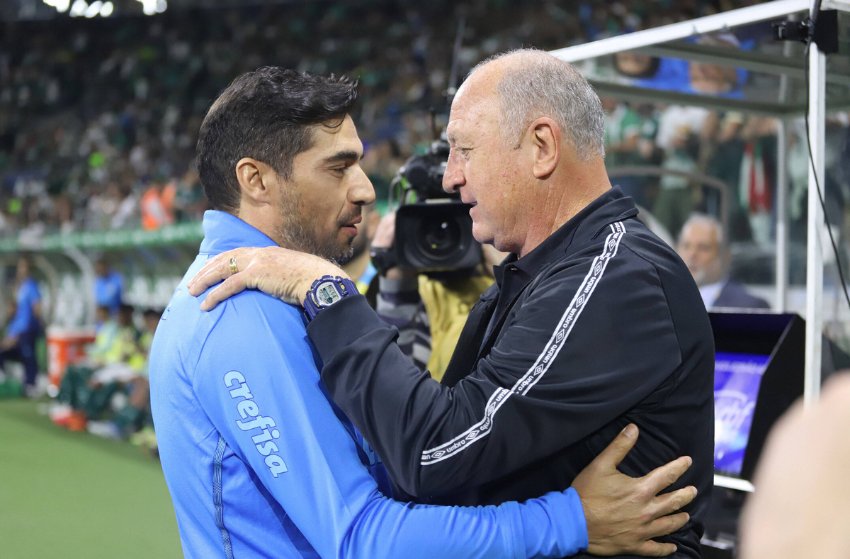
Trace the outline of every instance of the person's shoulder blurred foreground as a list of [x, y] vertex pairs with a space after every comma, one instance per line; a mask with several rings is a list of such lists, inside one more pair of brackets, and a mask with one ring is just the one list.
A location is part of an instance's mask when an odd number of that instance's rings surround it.
[[806, 410], [800, 401], [779, 421], [770, 435], [754, 479], [755, 491], [747, 504], [742, 520], [742, 559], [794, 559], [805, 557], [824, 559], [845, 559], [850, 556], [850, 517], [846, 511], [850, 501], [850, 440], [846, 434], [850, 423], [850, 373], [846, 372], [831, 379], [824, 387], [821, 400]]

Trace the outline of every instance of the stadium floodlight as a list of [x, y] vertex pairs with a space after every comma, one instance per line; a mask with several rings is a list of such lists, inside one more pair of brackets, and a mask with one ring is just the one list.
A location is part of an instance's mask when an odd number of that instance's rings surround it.
[[73, 17], [83, 16], [88, 6], [87, 2], [84, 0], [75, 0], [70, 9], [70, 15]]
[[136, 0], [142, 4], [143, 13], [146, 15], [154, 15], [159, 13], [163, 13], [167, 8], [167, 0]]
[[114, 11], [114, 7], [113, 2], [109, 1], [105, 1], [100, 10], [100, 17], [107, 17], [111, 16]]
[[90, 19], [95, 17], [99, 15], [102, 5], [102, 0], [97, 0], [91, 3], [86, 9], [85, 13], [85, 17]]
[[57, 12], [64, 13], [69, 9], [70, 5], [70, 0], [43, 0], [44, 4], [51, 7], [56, 8]]

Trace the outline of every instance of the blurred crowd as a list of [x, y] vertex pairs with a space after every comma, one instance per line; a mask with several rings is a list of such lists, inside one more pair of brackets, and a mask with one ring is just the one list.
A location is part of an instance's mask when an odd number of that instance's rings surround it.
[[[494, 52], [527, 45], [549, 50], [757, 3], [744, 0], [622, 0], [617, 2], [559, 1], [516, 3], [499, 0], [475, 0], [459, 3], [442, 0], [430, 2], [362, 0], [351, 2], [294, 2], [214, 10], [170, 10], [161, 16], [91, 20], [60, 18], [49, 21], [5, 23], [0, 39], [0, 234], [36, 237], [46, 233], [129, 228], [154, 229], [174, 222], [198, 220], [206, 205], [192, 162], [196, 133], [210, 101], [235, 75], [265, 64], [281, 65], [317, 72], [345, 73], [360, 78], [362, 99], [356, 119], [367, 148], [365, 166], [382, 198], [394, 173], [407, 156], [424, 151], [436, 133], [432, 113], [444, 114], [458, 22], [465, 21], [455, 81], [472, 65]], [[725, 144], [772, 133], [763, 126], [745, 123], [743, 117], [717, 117], [710, 127], [708, 117], [611, 102], [610, 162], [617, 165], [646, 161], [681, 170], [708, 166], [739, 149]], [[673, 178], [664, 183], [630, 180], [640, 201], [650, 210], [656, 202], [673, 235], [691, 206], [674, 192], [684, 180]], [[718, 153], [694, 152], [692, 139], [709, 137], [722, 147]], [[623, 75], [641, 76], [641, 60], [616, 61]]]

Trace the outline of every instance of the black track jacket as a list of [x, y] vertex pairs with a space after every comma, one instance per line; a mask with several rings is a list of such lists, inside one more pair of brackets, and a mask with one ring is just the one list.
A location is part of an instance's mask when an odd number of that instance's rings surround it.
[[331, 396], [379, 453], [396, 485], [421, 502], [470, 505], [526, 499], [568, 487], [574, 478], [630, 421], [640, 427], [638, 444], [619, 467], [623, 472], [637, 477], [679, 456], [690, 455], [695, 463], [675, 486], [695, 485], [700, 494], [687, 509], [693, 520], [669, 539], [680, 547], [676, 557], [700, 557], [699, 544], [713, 480], [713, 338], [706, 312], [693, 278], [676, 253], [636, 219], [637, 209], [616, 187], [593, 202], [522, 259], [511, 257], [497, 270], [497, 282], [472, 310], [442, 386], [418, 370], [394, 343], [397, 331], [380, 320], [362, 297], [347, 298], [323, 311], [309, 324], [308, 332], [323, 363], [321, 377]]

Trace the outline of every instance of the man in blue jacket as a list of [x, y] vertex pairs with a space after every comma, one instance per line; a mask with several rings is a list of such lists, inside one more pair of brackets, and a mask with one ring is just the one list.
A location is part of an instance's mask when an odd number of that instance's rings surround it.
[[[638, 423], [642, 436], [620, 468], [639, 476], [680, 455], [693, 456], [695, 466], [683, 476], [684, 483], [695, 485], [700, 493], [688, 509], [693, 519], [665, 541], [676, 543], [678, 559], [701, 557], [700, 541], [713, 478], [713, 338], [705, 309], [687, 268], [673, 250], [639, 222], [633, 201], [611, 186], [604, 165], [604, 115], [598, 96], [573, 67], [541, 51], [520, 50], [495, 57], [474, 68], [453, 100], [447, 131], [450, 150], [442, 184], [469, 205], [475, 239], [511, 254], [496, 270], [496, 282], [472, 309], [441, 385], [419, 370], [395, 345], [396, 331], [381, 321], [363, 300], [336, 287], [345, 275], [328, 261], [280, 248], [248, 249], [224, 255], [200, 273], [197, 288], [232, 275], [204, 300], [205, 309], [241, 287], [257, 287], [290, 301], [303, 302], [311, 321], [307, 330], [323, 362], [322, 380], [329, 394], [381, 456], [394, 483], [421, 502], [461, 505], [521, 500], [569, 486], [584, 467], [629, 423]], [[234, 274], [222, 263], [232, 258], [246, 272]]]
[[41, 295], [36, 280], [32, 277], [30, 256], [22, 255], [18, 259], [16, 271], [15, 311], [10, 321], [7, 325], [5, 335], [0, 343], [0, 369], [4, 368], [7, 360], [19, 361], [24, 366], [24, 384], [22, 388], [24, 396], [35, 396], [36, 379], [38, 372], [38, 366], [36, 350], [38, 339], [42, 336], [44, 331], [41, 314]]

